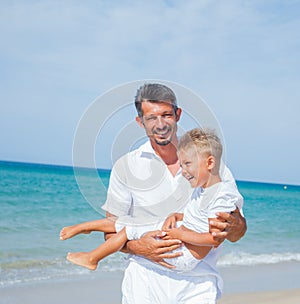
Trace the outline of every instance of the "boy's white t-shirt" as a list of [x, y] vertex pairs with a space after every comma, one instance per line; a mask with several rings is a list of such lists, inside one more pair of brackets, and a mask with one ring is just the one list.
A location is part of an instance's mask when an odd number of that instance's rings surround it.
[[217, 212], [232, 212], [237, 208], [241, 209], [243, 204], [243, 199], [237, 189], [235, 185], [225, 182], [219, 182], [205, 189], [201, 188], [195, 188], [190, 201], [187, 205], [184, 210], [183, 225], [187, 228], [193, 230], [197, 232], [209, 232], [208, 218], [215, 218]]

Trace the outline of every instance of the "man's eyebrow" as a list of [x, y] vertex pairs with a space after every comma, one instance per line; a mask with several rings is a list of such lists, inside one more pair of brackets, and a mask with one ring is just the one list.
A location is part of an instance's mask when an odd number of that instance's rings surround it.
[[[160, 115], [171, 114], [173, 115], [174, 113], [174, 111], [170, 109], [171, 110], [166, 110], [161, 113]], [[154, 113], [146, 115], [147, 117], [156, 116], [158, 115]]]

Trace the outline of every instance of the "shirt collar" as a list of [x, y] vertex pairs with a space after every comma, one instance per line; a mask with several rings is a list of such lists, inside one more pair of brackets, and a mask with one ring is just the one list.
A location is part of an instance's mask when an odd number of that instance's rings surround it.
[[[148, 140], [137, 149], [140, 151], [140, 155], [141, 157], [152, 158], [156, 158], [163, 162], [163, 161], [160, 156], [156, 154], [151, 144], [150, 140]], [[181, 175], [182, 170], [180, 167], [178, 171], [176, 174], [176, 176]]]
[[151, 144], [150, 140], [148, 140], [143, 144], [138, 148], [138, 149], [140, 153], [141, 157], [156, 157], [160, 159], [161, 159], [155, 152]]

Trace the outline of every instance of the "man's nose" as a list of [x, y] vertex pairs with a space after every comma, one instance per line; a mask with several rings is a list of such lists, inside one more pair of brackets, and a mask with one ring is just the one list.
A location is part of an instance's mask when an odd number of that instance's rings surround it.
[[163, 129], [166, 125], [164, 118], [160, 116], [158, 116], [157, 119], [156, 124], [157, 128]]

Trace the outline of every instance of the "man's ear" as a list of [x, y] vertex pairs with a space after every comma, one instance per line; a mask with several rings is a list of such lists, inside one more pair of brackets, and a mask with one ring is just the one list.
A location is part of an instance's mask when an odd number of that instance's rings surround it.
[[140, 116], [136, 116], [136, 121], [140, 127], [144, 128], [144, 126], [142, 118]]
[[176, 121], [178, 122], [179, 121], [181, 116], [182, 110], [181, 108], [177, 108], [176, 113]]

